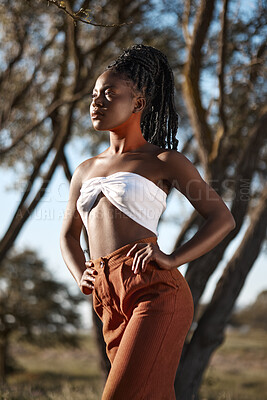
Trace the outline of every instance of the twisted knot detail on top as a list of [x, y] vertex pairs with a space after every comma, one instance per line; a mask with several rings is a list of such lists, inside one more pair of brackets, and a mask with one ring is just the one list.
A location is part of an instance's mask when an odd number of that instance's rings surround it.
[[138, 174], [131, 172], [117, 172], [108, 176], [91, 178], [83, 182], [82, 186], [80, 190], [80, 195], [76, 203], [78, 211], [87, 229], [87, 221], [89, 213], [93, 206], [100, 192], [118, 209], [134, 221], [148, 229], [157, 235], [157, 227], [160, 216], [166, 208], [166, 202], [167, 194], [158, 186], [153, 182], [146, 178]]

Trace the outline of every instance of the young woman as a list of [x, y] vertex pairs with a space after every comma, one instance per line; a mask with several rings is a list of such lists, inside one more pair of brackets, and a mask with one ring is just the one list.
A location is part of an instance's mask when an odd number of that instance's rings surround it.
[[[107, 354], [111, 363], [111, 367], [101, 400], [175, 400], [174, 380], [185, 338], [191, 325], [193, 317], [193, 300], [188, 284], [177, 268], [182, 265], [201, 256], [216, 246], [236, 226], [232, 215], [219, 195], [202, 179], [194, 165], [183, 155], [177, 151], [178, 141], [175, 137], [178, 126], [178, 116], [175, 109], [173, 73], [164, 54], [153, 47], [142, 45], [135, 45], [125, 51], [98, 77], [93, 91], [90, 112], [93, 126], [96, 131], [110, 131], [110, 146], [102, 153], [81, 163], [75, 171], [71, 182], [69, 199], [61, 232], [61, 250], [65, 262], [83, 293], [87, 295], [92, 293], [94, 309], [102, 321]], [[191, 239], [169, 255], [162, 253], [157, 242], [157, 226], [159, 218], [166, 207], [167, 196], [173, 186], [183, 193], [199, 213], [206, 219], [205, 223]], [[82, 224], [86, 226], [89, 241], [90, 261], [86, 262], [80, 243]]]

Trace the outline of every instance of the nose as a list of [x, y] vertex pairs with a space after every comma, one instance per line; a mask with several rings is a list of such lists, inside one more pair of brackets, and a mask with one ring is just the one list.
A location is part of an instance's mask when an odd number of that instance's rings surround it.
[[92, 100], [92, 106], [97, 105], [103, 105], [103, 101], [100, 96], [101, 95], [97, 95], [95, 94]]

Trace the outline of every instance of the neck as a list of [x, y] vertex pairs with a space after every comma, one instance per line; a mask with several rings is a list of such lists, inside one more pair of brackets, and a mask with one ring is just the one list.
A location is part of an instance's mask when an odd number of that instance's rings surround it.
[[126, 122], [115, 128], [109, 130], [110, 134], [110, 145], [109, 150], [112, 154], [116, 154], [118, 155], [127, 152], [133, 151], [143, 146], [147, 143], [142, 134], [140, 126], [140, 116], [138, 119], [136, 114], [133, 114]]

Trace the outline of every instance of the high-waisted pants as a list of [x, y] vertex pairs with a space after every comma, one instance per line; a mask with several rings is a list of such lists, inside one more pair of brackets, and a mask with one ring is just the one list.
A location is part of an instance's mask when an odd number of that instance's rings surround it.
[[174, 382], [184, 342], [192, 322], [193, 316], [193, 301], [190, 289], [186, 281], [176, 267], [170, 270], [162, 269], [154, 260], [148, 263], [145, 271], [134, 274], [131, 268], [133, 258], [125, 255], [136, 242], [149, 243], [156, 243], [156, 236], [136, 241], [120, 248], [106, 256], [93, 260], [93, 267], [98, 273], [95, 277], [93, 296], [93, 308], [103, 323], [103, 335], [106, 345], [106, 352], [111, 364], [109, 373], [102, 396], [101, 400], [175, 400]]

